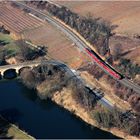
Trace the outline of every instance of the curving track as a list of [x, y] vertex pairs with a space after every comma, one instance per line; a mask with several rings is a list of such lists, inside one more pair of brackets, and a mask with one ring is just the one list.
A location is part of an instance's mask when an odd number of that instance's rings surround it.
[[[39, 10], [36, 10], [36, 9], [29, 6], [21, 2], [16, 1], [12, 1], [14, 2], [20, 6], [22, 8], [26, 8], [30, 10], [32, 14], [36, 15], [37, 14], [40, 19], [46, 20], [51, 23], [51, 24], [55, 26], [63, 32], [78, 46], [80, 50], [84, 52], [89, 56], [85, 51], [85, 47], [86, 48], [89, 46], [86, 43], [71, 30], [55, 19], [50, 15], [49, 14], [45, 14]], [[140, 86], [139, 86], [135, 84], [129, 80], [125, 78], [121, 80], [117, 80], [121, 83], [129, 88], [133, 89], [136, 92], [140, 94]], [[98, 64], [96, 63], [98, 66], [108, 74], [110, 75], [109, 73]]]

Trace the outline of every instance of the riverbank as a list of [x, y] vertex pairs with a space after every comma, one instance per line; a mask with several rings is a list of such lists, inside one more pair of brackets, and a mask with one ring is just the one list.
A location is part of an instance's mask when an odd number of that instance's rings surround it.
[[[0, 131], [1, 129], [0, 134], [0, 138], [8, 138], [12, 139], [10, 138], [15, 139], [35, 139], [35, 138], [31, 136], [19, 128], [14, 124], [11, 123], [6, 119], [2, 116], [0, 114]], [[16, 59], [14, 58], [16, 57], [13, 57], [9, 59], [6, 59], [6, 63], [11, 64], [16, 64], [18, 63]]]
[[131, 136], [127, 134], [121, 130], [120, 130], [116, 128], [107, 129], [102, 127], [98, 126], [95, 120], [92, 119], [90, 113], [86, 110], [83, 108], [78, 104], [76, 102], [73, 98], [70, 90], [68, 90], [64, 88], [61, 92], [56, 92], [53, 97], [52, 100], [53, 101], [62, 107], [66, 109], [81, 119], [85, 122], [94, 127], [96, 127], [100, 129], [111, 133], [121, 138], [128, 139], [133, 139], [137, 140], [140, 138], [133, 136]]
[[0, 131], [1, 129], [0, 138], [4, 139], [2, 138], [6, 139], [4, 138], [17, 139], [33, 139], [31, 140], [36, 139], [34, 138], [22, 130], [20, 129], [15, 125], [10, 123], [4, 118], [0, 115]]
[[[53, 94], [52, 99], [51, 97], [52, 101], [53, 101], [62, 107], [66, 109], [77, 116], [78, 117], [85, 122], [89, 124], [94, 127], [100, 128], [100, 129], [105, 131], [110, 132], [115, 135], [122, 138], [128, 139], [133, 138], [138, 139], [138, 138], [128, 135], [120, 130], [116, 128], [106, 129], [101, 127], [97, 125], [95, 120], [91, 117], [90, 112], [88, 111], [79, 104], [77, 104], [77, 103], [72, 95], [72, 91], [69, 89], [64, 88], [60, 91], [62, 92], [57, 92]], [[38, 87], [36, 87], [39, 95], [40, 94], [41, 96], [42, 90], [45, 90], [46, 92], [46, 86], [40, 86], [38, 86]], [[43, 83], [45, 84], [46, 85], [46, 83], [44, 83], [45, 82], [46, 82], [45, 80], [44, 82], [42, 83], [38, 85], [44, 84]], [[39, 87], [40, 87], [41, 88], [37, 88]]]
[[50, 99], [44, 100], [39, 99], [39, 98], [34, 90], [31, 90], [26, 87], [22, 84], [20, 80], [11, 80], [7, 81], [1, 81], [0, 88], [3, 91], [0, 95], [0, 107], [2, 111], [1, 112], [2, 116], [3, 116], [12, 123], [18, 125], [18, 127], [26, 132], [30, 135], [37, 139], [91, 139], [104, 139], [102, 138], [111, 139], [117, 139], [117, 137], [113, 135], [112, 134], [101, 130], [95, 127], [92, 127], [92, 128], [83, 121], [62, 107], [51, 101]]
[[[42, 99], [45, 99], [49, 98], [56, 103], [69, 111], [73, 114], [74, 114], [82, 120], [87, 123], [94, 127], [100, 128], [100, 129], [111, 133], [121, 138], [130, 139], [131, 138], [139, 139], [139, 138], [132, 136], [128, 135], [125, 130], [121, 126], [120, 128], [122, 129], [112, 127], [108, 129], [98, 126], [92, 114], [97, 108], [97, 111], [100, 107], [98, 109], [98, 105], [94, 105], [92, 104], [96, 102], [92, 100], [89, 99], [95, 98], [90, 96], [89, 92], [85, 90], [85, 85], [79, 81], [79, 84], [76, 80], [78, 79], [68, 80], [70, 82], [63, 82], [66, 81], [71, 75], [68, 73], [64, 72], [64, 70], [60, 69], [60, 66], [56, 67], [49, 65], [44, 65], [43, 67], [47, 68], [44, 74], [40, 69], [42, 66], [39, 67], [39, 66], [31, 70], [25, 69], [21, 72], [21, 80], [22, 78], [24, 84], [28, 87], [36, 89], [39, 97]], [[45, 77], [45, 78], [40, 80], [36, 80], [37, 78], [40, 79], [41, 77]]]

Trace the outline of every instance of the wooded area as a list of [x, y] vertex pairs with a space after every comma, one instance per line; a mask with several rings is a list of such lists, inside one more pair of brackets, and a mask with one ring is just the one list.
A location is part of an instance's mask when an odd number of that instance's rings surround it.
[[97, 100], [98, 100], [95, 94], [91, 93], [91, 91], [85, 87], [85, 85], [74, 76], [70, 76], [64, 69], [63, 71], [63, 67], [59, 66], [55, 66], [47, 64], [42, 64], [37, 67], [33, 68], [33, 70], [32, 70], [29, 68], [25, 68], [21, 71], [20, 75], [23, 82], [28, 88], [35, 89], [39, 86], [42, 90], [40, 91], [39, 96], [42, 98], [52, 98], [53, 94], [57, 91], [61, 91], [64, 88], [70, 89], [72, 92], [73, 99], [84, 108], [88, 109], [89, 110], [93, 109], [93, 108], [95, 105]]
[[97, 109], [92, 112], [92, 115], [95, 120], [96, 120], [98, 125], [106, 128], [111, 128], [116, 127], [123, 130], [129, 134], [132, 135], [136, 136], [140, 136], [140, 116], [138, 115], [136, 115], [130, 112], [131, 111], [122, 112], [118, 109], [115, 106], [115, 108], [111, 110], [112, 111], [106, 109], [100, 108]]
[[121, 84], [110, 76], [108, 75], [95, 64], [90, 64], [85, 66], [80, 70], [85, 71], [87, 71], [89, 73], [95, 78], [98, 80], [103, 77], [105, 78], [114, 90], [116, 95], [122, 99], [130, 103], [131, 107], [136, 111], [137, 111], [138, 114], [140, 114], [140, 95], [139, 95], [134, 91], [131, 89], [127, 87], [122, 84]]
[[43, 10], [45, 9], [54, 16], [55, 16], [60, 19], [68, 25], [73, 28], [77, 31], [89, 42], [96, 47], [97, 51], [102, 55], [108, 54], [106, 53], [109, 52], [109, 47], [108, 42], [109, 44], [109, 38], [112, 34], [112, 30], [116, 27], [114, 26], [113, 26], [108, 22], [104, 20], [101, 18], [94, 17], [90, 14], [89, 14], [85, 17], [80, 16], [64, 6], [58, 7], [46, 1], [28, 1], [27, 4], [32, 4], [36, 6], [38, 8]]

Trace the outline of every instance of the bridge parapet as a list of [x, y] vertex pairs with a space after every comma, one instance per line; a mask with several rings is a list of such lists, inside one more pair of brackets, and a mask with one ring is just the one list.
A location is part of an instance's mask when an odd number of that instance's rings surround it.
[[32, 68], [39, 65], [41, 62], [42, 61], [34, 61], [32, 62], [27, 62], [16, 64], [6, 65], [4, 66], [0, 66], [0, 71], [2, 78], [4, 76], [4, 72], [6, 72], [6, 71], [11, 69], [15, 69], [16, 73], [18, 74], [20, 69], [24, 67], [31, 67]]

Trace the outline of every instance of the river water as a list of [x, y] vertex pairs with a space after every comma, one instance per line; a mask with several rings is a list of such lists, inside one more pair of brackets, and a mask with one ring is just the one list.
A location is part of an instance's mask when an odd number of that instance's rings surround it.
[[37, 96], [35, 91], [27, 89], [19, 80], [10, 80], [8, 81], [1, 81], [0, 84], [0, 114], [1, 114], [7, 119], [11, 122], [19, 126], [19, 128], [23, 129], [31, 135], [36, 138], [83, 138], [87, 139], [90, 138], [95, 139], [99, 138], [114, 139], [118, 137], [112, 135], [112, 134], [105, 132], [97, 128], [92, 128], [82, 121], [70, 113], [49, 100], [40, 100]]

